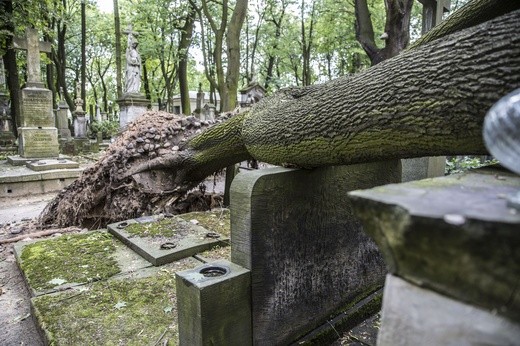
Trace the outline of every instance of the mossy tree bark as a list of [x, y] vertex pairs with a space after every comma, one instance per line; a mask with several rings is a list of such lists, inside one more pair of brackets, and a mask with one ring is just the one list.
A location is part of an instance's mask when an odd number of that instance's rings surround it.
[[[506, 15], [408, 50], [361, 73], [320, 85], [283, 90], [255, 105], [249, 113], [240, 114], [197, 134], [178, 139], [184, 120], [164, 115], [139, 120], [112, 145], [106, 156], [50, 204], [42, 215], [42, 223], [65, 226], [83, 223], [96, 218], [105, 222], [127, 219], [141, 213], [158, 211], [176, 203], [180, 196], [213, 172], [249, 158], [274, 164], [308, 167], [344, 164], [420, 156], [486, 153], [481, 134], [484, 114], [498, 99], [520, 85], [520, 9]], [[164, 142], [163, 137], [172, 138], [179, 148], [171, 151], [172, 145]], [[149, 136], [152, 125], [158, 129], [154, 138]], [[144, 137], [154, 139], [149, 143], [137, 140]]]

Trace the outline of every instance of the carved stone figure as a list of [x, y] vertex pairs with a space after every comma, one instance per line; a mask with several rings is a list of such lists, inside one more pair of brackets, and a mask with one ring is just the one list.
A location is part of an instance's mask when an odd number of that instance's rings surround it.
[[137, 49], [138, 43], [134, 36], [131, 30], [128, 33], [128, 44], [126, 52], [126, 72], [125, 89], [126, 93], [139, 93], [140, 89], [141, 79], [141, 58], [139, 53]]

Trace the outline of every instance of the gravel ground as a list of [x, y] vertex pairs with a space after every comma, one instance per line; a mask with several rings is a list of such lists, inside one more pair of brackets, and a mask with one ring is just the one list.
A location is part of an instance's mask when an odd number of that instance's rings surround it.
[[[44, 345], [30, 314], [30, 297], [20, 272], [17, 267], [13, 251], [12, 244], [0, 244], [0, 335], [1, 345], [7, 346], [24, 345], [37, 346]], [[36, 218], [49, 200], [54, 197], [54, 194], [15, 198], [0, 198], [0, 240], [24, 234], [28, 234], [36, 230], [31, 219]]]

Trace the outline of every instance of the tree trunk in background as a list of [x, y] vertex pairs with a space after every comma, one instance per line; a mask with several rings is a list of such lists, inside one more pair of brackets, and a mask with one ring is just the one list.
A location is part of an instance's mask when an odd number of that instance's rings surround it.
[[248, 0], [237, 0], [234, 10], [229, 23], [226, 37], [227, 49], [227, 70], [225, 84], [225, 96], [222, 102], [222, 111], [231, 111], [237, 106], [237, 99], [240, 64], [240, 35], [244, 20], [247, 12]]
[[305, 0], [302, 0], [301, 7], [301, 40], [302, 66], [302, 85], [305, 86], [311, 85], [312, 81], [311, 53], [313, 42], [313, 37], [315, 20], [315, 3], [313, 0], [310, 16], [310, 21], [308, 33], [306, 29], [304, 12], [305, 6]]
[[178, 48], [179, 54], [179, 82], [182, 113], [187, 115], [191, 114], [191, 109], [189, 91], [188, 74], [189, 48], [191, 44], [194, 25], [197, 13], [194, 7], [190, 3], [190, 8], [185, 20], [185, 23], [181, 30], [181, 37]]
[[117, 95], [119, 99], [123, 93], [122, 86], [122, 73], [121, 50], [121, 35], [120, 20], [119, 13], [118, 0], [113, 0], [114, 14], [115, 41], [116, 68], [116, 81]]
[[374, 31], [370, 13], [368, 7], [367, 0], [355, 0], [356, 30], [356, 37], [369, 57], [373, 66], [380, 62], [396, 55], [408, 45], [409, 41], [409, 31], [411, 11], [414, 0], [385, 0], [386, 13], [385, 32], [386, 39], [384, 48], [378, 48], [376, 44]]
[[[193, 187], [213, 172], [249, 158], [273, 164], [306, 167], [349, 164], [401, 158], [440, 155], [483, 154], [487, 153], [482, 138], [482, 124], [486, 111], [501, 97], [520, 86], [520, 9], [499, 18], [404, 52], [356, 75], [309, 87], [286, 89], [262, 100], [250, 110], [188, 138], [178, 151], [167, 151], [152, 160], [148, 154], [136, 155], [126, 148], [147, 130], [150, 122], [146, 119], [118, 138], [105, 157], [49, 204], [42, 216], [42, 223], [55, 223], [61, 226], [80, 223], [86, 218], [100, 218], [113, 222], [133, 217], [150, 209], [150, 201], [154, 200], [154, 212], [179, 200], [179, 194]], [[172, 119], [161, 127], [164, 131], [179, 128], [181, 119]], [[162, 174], [166, 179], [162, 182], [170, 184], [166, 190], [155, 178]], [[148, 192], [155, 186], [156, 194]]]
[[65, 24], [57, 22], [57, 50], [53, 51], [52, 58], [53, 56], [53, 61], [56, 67], [56, 75], [58, 82], [59, 87], [63, 88], [63, 95], [67, 104], [70, 109], [75, 109], [73, 100], [68, 91], [66, 80], [66, 51], [65, 47], [66, 33], [67, 28]]
[[[16, 50], [8, 48], [4, 56], [3, 56], [7, 77], [6, 81], [10, 96], [11, 102], [11, 116], [13, 127], [14, 136], [18, 137], [17, 128], [19, 124], [18, 120], [20, 112], [20, 100], [19, 95], [20, 85], [18, 77], [18, 70], [16, 62]], [[13, 7], [11, 1], [2, 1], [0, 4], [0, 8], [5, 14], [6, 18], [13, 18]], [[5, 30], [11, 33], [14, 33], [14, 26], [12, 21], [7, 21], [1, 24], [1, 29]], [[12, 47], [12, 35], [7, 35], [6, 40], [6, 47]]]
[[[279, 18], [275, 18], [273, 12], [272, 14], [273, 8], [271, 4], [271, 10], [272, 18], [268, 21], [270, 21], [276, 26], [275, 33], [275, 41], [273, 45], [273, 50], [276, 50], [278, 48], [279, 40], [281, 36], [281, 31], [286, 9], [289, 2], [283, 1], [281, 2], [282, 8]], [[264, 87], [267, 90], [273, 78], [274, 74], [275, 61], [276, 57], [269, 53], [268, 59], [266, 75]]]
[[148, 70], [146, 64], [146, 58], [143, 57], [142, 61], [143, 81], [143, 86], [145, 93], [145, 95], [146, 99], [151, 101], [151, 94], [149, 81], [148, 74]]
[[86, 7], [84, 0], [81, 3], [81, 70], [80, 74], [81, 82], [80, 88], [81, 92], [81, 99], [86, 103], [86, 14], [85, 5]]

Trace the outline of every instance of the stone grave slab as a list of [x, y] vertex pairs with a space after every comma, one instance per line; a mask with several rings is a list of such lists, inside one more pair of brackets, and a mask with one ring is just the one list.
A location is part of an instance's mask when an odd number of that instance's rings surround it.
[[17, 262], [29, 290], [32, 296], [38, 296], [77, 287], [114, 276], [133, 272], [150, 266], [150, 264], [125, 246], [105, 230], [76, 234], [67, 234], [56, 238], [16, 243], [14, 249]]
[[161, 215], [128, 220], [108, 225], [107, 227], [110, 232], [132, 249], [155, 266], [159, 266], [182, 258], [194, 255], [217, 246], [226, 246], [229, 242], [229, 238], [225, 237], [219, 233], [210, 231], [202, 227], [186, 221], [177, 217], [165, 217]]
[[78, 178], [84, 168], [65, 169], [44, 171], [34, 171], [24, 166], [15, 165], [11, 165], [5, 162], [0, 162], [0, 197], [17, 197], [26, 195], [47, 193], [61, 190]]
[[59, 169], [68, 169], [79, 168], [79, 163], [68, 159], [44, 159], [46, 160], [29, 161], [26, 163], [26, 167], [34, 171], [43, 171]]
[[356, 213], [363, 222], [365, 230], [373, 237], [381, 250], [391, 273], [408, 281], [466, 303], [485, 308], [517, 321], [520, 319], [520, 293], [517, 288], [520, 271], [520, 213], [507, 206], [507, 197], [516, 194], [520, 189], [520, 177], [500, 167], [496, 166], [443, 177], [400, 184], [395, 184], [349, 193]]
[[186, 258], [160, 267], [151, 266], [147, 261], [148, 267], [124, 272], [103, 280], [61, 291], [35, 297], [31, 299], [32, 315], [47, 345], [65, 346], [72, 345], [167, 345], [178, 345], [178, 337], [175, 277], [175, 272], [189, 269], [202, 264], [193, 258]]

